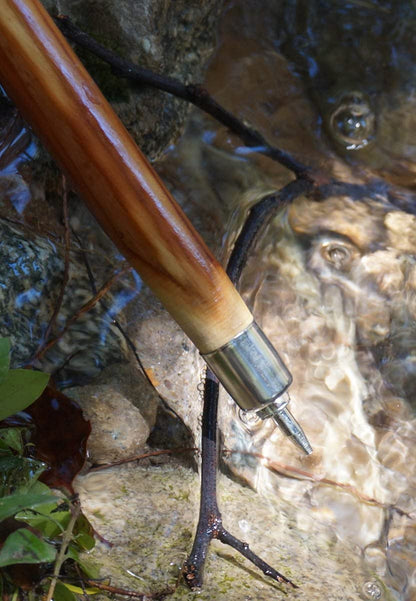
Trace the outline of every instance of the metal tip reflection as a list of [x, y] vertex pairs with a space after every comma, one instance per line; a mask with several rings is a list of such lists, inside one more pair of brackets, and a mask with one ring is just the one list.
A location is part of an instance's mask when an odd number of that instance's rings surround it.
[[279, 410], [279, 406], [276, 406], [276, 410], [272, 416], [275, 422], [292, 441], [297, 446], [307, 455], [311, 454], [313, 450], [303, 430], [288, 409], [284, 407]]

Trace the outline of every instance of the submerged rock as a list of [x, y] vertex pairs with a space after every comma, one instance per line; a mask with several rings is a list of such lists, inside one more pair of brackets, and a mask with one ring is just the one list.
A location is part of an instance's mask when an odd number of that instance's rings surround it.
[[[12, 366], [22, 366], [31, 361], [43, 340], [43, 336], [57, 305], [64, 275], [64, 254], [59, 240], [34, 234], [30, 228], [23, 228], [0, 219], [0, 247], [2, 271], [0, 278], [0, 310], [2, 317], [0, 325], [0, 336], [10, 338], [12, 351], [11, 358]], [[61, 369], [56, 376], [58, 382], [85, 381], [95, 376], [107, 365], [125, 359], [125, 343], [120, 333], [113, 325], [111, 314], [98, 302], [91, 310], [80, 316], [66, 334], [62, 335], [57, 343], [36, 366], [51, 373]], [[58, 335], [68, 320], [74, 316], [88, 300], [94, 296], [85, 266], [77, 259], [77, 253], [72, 252], [68, 280], [62, 304], [51, 336]]]
[[[315, 451], [310, 457], [303, 457], [273, 424], [259, 422], [248, 425], [241, 420], [236, 406], [226, 394], [222, 395], [220, 423], [222, 443], [231, 452], [224, 460], [234, 476], [249, 483], [261, 497], [275, 497], [292, 505], [299, 525], [312, 519], [321, 525], [323, 538], [330, 534], [347, 545], [343, 551], [372, 575], [368, 580], [361, 581], [360, 598], [411, 600], [413, 592], [413, 551], [411, 539], [414, 526], [416, 483], [413, 447], [416, 443], [416, 421], [413, 410], [413, 371], [407, 367], [411, 363], [414, 335], [414, 259], [416, 248], [413, 233], [414, 216], [395, 209], [382, 196], [376, 201], [367, 196], [364, 189], [360, 200], [334, 196], [320, 202], [300, 197], [291, 207], [280, 212], [259, 242], [244, 271], [242, 289], [245, 298], [292, 373], [294, 380], [290, 390], [293, 412], [304, 428]], [[194, 173], [195, 146], [185, 141], [180, 146], [183, 181], [192, 189], [195, 181], [214, 181], [218, 206], [237, 207], [238, 199], [250, 205], [270, 190], [262, 172], [252, 184], [251, 201], [248, 188], [241, 194], [241, 181], [250, 182], [245, 163], [224, 154], [222, 167], [218, 150], [202, 149], [201, 172]], [[170, 398], [176, 398], [173, 405], [184, 420], [189, 420], [189, 403], [180, 404], [183, 379], [170, 379]], [[233, 217], [232, 241], [242, 222], [245, 214], [239, 207]], [[206, 206], [213, 190], [203, 187], [197, 202]], [[158, 379], [163, 379], [164, 363], [156, 351], [153, 359], [158, 371]], [[192, 148], [189, 171], [185, 168], [189, 144]], [[157, 316], [157, 331], [164, 331], [163, 317]], [[152, 363], [152, 350], [149, 346], [143, 356]], [[327, 559], [323, 555], [320, 570], [325, 573]], [[192, 377], [196, 389], [199, 377], [198, 373]], [[335, 587], [339, 576], [334, 573], [332, 583]], [[187, 377], [194, 373], [190, 362]], [[255, 512], [248, 521], [255, 522]]]
[[[249, 439], [241, 432], [233, 435], [242, 450], [262, 447], [261, 453], [277, 464], [274, 474], [262, 481], [261, 468], [252, 469], [250, 481], [258, 488], [273, 489], [286, 498], [312, 504], [319, 519], [332, 524], [340, 539], [352, 541], [364, 550], [370, 546], [384, 552], [384, 567], [379, 569], [393, 589], [400, 591], [403, 584], [403, 573], [388, 569], [389, 556], [382, 539], [389, 530], [390, 514], [404, 512], [414, 515], [416, 483], [412, 448], [416, 441], [416, 420], [411, 408], [413, 395], [405, 396], [403, 388], [395, 386], [388, 374], [400, 364], [404, 373], [413, 339], [414, 322], [410, 315], [416, 293], [411, 288], [414, 250], [408, 254], [392, 248], [388, 224], [395, 214], [412, 223], [414, 218], [368, 199], [360, 201], [333, 197], [321, 203], [301, 198], [277, 218], [248, 264], [243, 285], [246, 297], [273, 342], [283, 355], [294, 379], [291, 389], [293, 411], [303, 425], [314, 449], [314, 454], [307, 458], [299, 457], [279, 435], [257, 424]], [[308, 482], [295, 482], [283, 478], [279, 472], [286, 474], [312, 475]], [[237, 472], [244, 463], [243, 459], [232, 461]], [[392, 349], [392, 343], [400, 338], [400, 348]], [[391, 453], [384, 453], [388, 437]], [[409, 381], [412, 375], [409, 371], [401, 383]]]

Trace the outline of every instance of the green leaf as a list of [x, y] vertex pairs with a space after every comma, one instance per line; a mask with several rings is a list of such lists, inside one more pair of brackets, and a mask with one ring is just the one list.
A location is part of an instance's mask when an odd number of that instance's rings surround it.
[[12, 451], [8, 445], [0, 438], [0, 455], [11, 455], [12, 453]]
[[99, 570], [96, 566], [85, 560], [80, 558], [80, 554], [74, 542], [70, 542], [66, 553], [66, 557], [71, 559], [75, 561], [87, 577], [91, 579], [95, 579], [99, 578]]
[[9, 535], [0, 551], [0, 567], [18, 564], [26, 564], [49, 563], [54, 562], [56, 555], [56, 550], [53, 546], [39, 538], [28, 529], [23, 528], [15, 531]]
[[13, 427], [7, 428], [0, 429], [0, 441], [3, 449], [3, 444], [17, 452], [19, 455], [23, 455], [23, 448], [22, 433], [21, 428]]
[[98, 579], [100, 575], [100, 573], [99, 569], [88, 561], [87, 561], [83, 559], [77, 562], [80, 568], [87, 577], [88, 578], [94, 580]]
[[[33, 494], [39, 494], [50, 495], [53, 493], [52, 492], [48, 485], [44, 484], [44, 483], [37, 480], [36, 481], [30, 483], [30, 488], [24, 491], [18, 491], [21, 492], [25, 492], [25, 493], [29, 492]], [[54, 495], [52, 496], [54, 504], [61, 502], [61, 500]], [[51, 503], [51, 501], [48, 502]]]
[[50, 511], [57, 507], [56, 505], [40, 506], [37, 510], [25, 510], [18, 513], [14, 516], [16, 520], [24, 522], [32, 528], [40, 532], [45, 538], [53, 538], [59, 536], [66, 529], [71, 517], [70, 511], [54, 512], [51, 515]]
[[41, 462], [34, 459], [9, 454], [0, 456], [0, 497], [4, 497], [13, 493], [18, 492], [22, 493], [24, 489], [28, 489], [32, 487], [34, 483], [44, 470], [46, 466]]
[[48, 488], [45, 492], [36, 492], [32, 490], [24, 493], [18, 492], [0, 499], [0, 522], [5, 519], [14, 515], [20, 511], [28, 508], [32, 508], [49, 503], [56, 502], [59, 500], [54, 495], [53, 496]]
[[49, 375], [38, 371], [22, 369], [15, 369], [9, 371], [4, 379], [0, 383], [0, 420], [4, 419], [24, 409], [34, 402], [41, 394], [48, 383]]
[[10, 358], [10, 343], [8, 338], [0, 338], [0, 382], [5, 378], [9, 370]]
[[92, 535], [94, 531], [91, 525], [86, 516], [82, 513], [78, 516], [78, 518], [75, 525], [74, 531], [76, 534], [85, 533], [91, 535]]
[[88, 534], [81, 532], [74, 537], [76, 542], [81, 549], [84, 550], [89, 551], [94, 548], [95, 544], [95, 539], [91, 536]]
[[83, 588], [67, 583], [62, 583], [68, 590], [81, 595], [87, 594], [88, 595], [93, 595], [101, 592], [99, 588], [93, 587], [89, 587]]
[[[65, 586], [62, 582], [58, 581], [56, 585], [53, 597], [54, 601], [77, 601], [77, 598], [71, 590]], [[82, 595], [82, 588], [81, 593]]]
[[66, 557], [74, 560], [75, 562], [79, 563], [80, 560], [79, 555], [79, 550], [74, 546], [73, 542], [70, 542], [67, 549], [66, 553]]

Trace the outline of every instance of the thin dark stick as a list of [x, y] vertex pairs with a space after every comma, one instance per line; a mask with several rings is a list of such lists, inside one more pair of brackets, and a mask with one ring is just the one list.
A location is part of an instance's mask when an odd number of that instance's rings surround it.
[[348, 492], [362, 502], [366, 504], [379, 506], [385, 509], [390, 509], [395, 511], [401, 515], [411, 518], [410, 514], [403, 511], [400, 507], [379, 501], [375, 498], [366, 495], [348, 483], [341, 482], [320, 476], [293, 466], [277, 462], [260, 453], [246, 452], [240, 450], [224, 450], [223, 455], [243, 455], [261, 460], [263, 466], [280, 475], [295, 479], [304, 480], [309, 480], [316, 483], [330, 486], [344, 490]]
[[[132, 352], [142, 374], [146, 379], [151, 387], [156, 390], [154, 385], [145, 369], [135, 345], [119, 321], [114, 317], [112, 317], [112, 322], [122, 335], [127, 345]], [[81, 240], [77, 233], [73, 231], [73, 233], [76, 238], [87, 272], [93, 294], [97, 295], [97, 287], [91, 266], [87, 254], [82, 245]], [[110, 315], [110, 310], [106, 302], [101, 297], [100, 304], [105, 311]]]
[[158, 74], [146, 69], [118, 56], [114, 53], [100, 44], [93, 38], [78, 28], [66, 16], [60, 15], [54, 20], [62, 33], [70, 40], [109, 64], [116, 75], [169, 93], [190, 103], [207, 113], [238, 136], [248, 147], [255, 148], [257, 152], [261, 153], [278, 162], [300, 177], [309, 178], [310, 169], [298, 161], [288, 153], [276, 147], [270, 145], [260, 132], [247, 125], [223, 107], [211, 97], [207, 90], [201, 86], [193, 84], [184, 84], [180, 81], [172, 77]]
[[62, 175], [62, 198], [63, 210], [64, 232], [64, 271], [61, 286], [56, 304], [48, 325], [42, 339], [42, 341], [37, 350], [32, 360], [32, 362], [43, 356], [46, 346], [62, 305], [63, 300], [69, 278], [70, 252], [70, 234], [68, 208], [68, 201], [67, 184], [65, 175]]
[[285, 577], [260, 558], [250, 549], [248, 544], [241, 541], [232, 535], [222, 527], [216, 537], [223, 543], [232, 547], [256, 566], [266, 575], [278, 582], [288, 584], [295, 588], [300, 588], [294, 583]]
[[357, 184], [333, 180], [333, 181], [315, 187], [315, 195], [313, 199], [320, 201], [332, 196], [348, 196], [349, 199], [355, 201], [364, 201], [370, 198], [375, 201], [381, 202], [386, 205], [389, 203], [394, 207], [411, 214], [416, 214], [416, 207], [415, 196], [407, 190], [392, 187], [383, 180], [378, 178], [375, 178], [364, 184]]
[[264, 229], [278, 210], [286, 206], [302, 194], [305, 194], [312, 190], [313, 184], [307, 180], [302, 179], [292, 181], [288, 184], [277, 193], [267, 196], [254, 205], [250, 210], [242, 229], [237, 238], [230, 256], [227, 266], [227, 273], [234, 285], [237, 285], [241, 275], [242, 270], [247, 260], [248, 254]]
[[158, 593], [140, 593], [130, 590], [112, 586], [95, 580], [87, 579], [83, 582], [90, 587], [92, 587], [117, 595], [140, 599], [143, 601], [149, 600], [147, 599], [159, 600], [163, 599], [174, 592], [174, 588], [169, 588], [165, 590]]
[[203, 573], [206, 557], [211, 540], [222, 524], [221, 515], [218, 507], [216, 494], [218, 449], [217, 448], [217, 415], [219, 388], [218, 380], [211, 371], [207, 368], [204, 390], [204, 402], [202, 422], [201, 471], [201, 487], [199, 520], [191, 552], [182, 569], [185, 581], [191, 589], [197, 589], [201, 587], [203, 582]]
[[198, 448], [178, 448], [174, 449], [166, 449], [144, 453], [139, 455], [132, 456], [127, 458], [124, 458], [114, 462], [103, 464], [99, 464], [92, 467], [88, 470], [88, 473], [95, 472], [103, 470], [128, 463], [139, 461], [143, 459], [163, 455], [170, 455], [178, 453], [191, 452], [198, 451]]
[[95, 295], [95, 296], [88, 301], [70, 318], [66, 321], [65, 325], [58, 333], [56, 337], [48, 341], [43, 347], [39, 353], [37, 353], [36, 358], [40, 358], [52, 347], [59, 341], [68, 330], [82, 315], [90, 310], [109, 290], [114, 283], [124, 274], [131, 269], [130, 265], [125, 265], [122, 269], [109, 278]]

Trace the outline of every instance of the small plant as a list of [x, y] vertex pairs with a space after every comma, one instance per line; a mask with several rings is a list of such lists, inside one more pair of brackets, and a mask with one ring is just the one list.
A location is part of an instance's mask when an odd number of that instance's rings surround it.
[[[32, 446], [30, 442], [30, 425], [9, 426], [10, 420], [0, 423], [0, 597], [5, 600], [36, 599], [40, 593], [45, 600], [64, 601], [75, 601], [78, 594], [93, 594], [97, 589], [84, 589], [73, 583], [80, 582], [74, 566], [88, 578], [94, 578], [98, 575], [80, 556], [80, 552], [91, 550], [95, 543], [90, 524], [82, 514], [77, 500], [60, 491], [54, 491], [39, 480], [48, 466], [35, 458], [28, 456]], [[26, 408], [39, 398], [47, 385], [49, 378], [47, 374], [30, 370], [9, 368], [10, 345], [7, 338], [0, 340], [0, 419], [3, 420]]]
[[27, 369], [10, 369], [10, 346], [9, 339], [5, 338], [0, 338], [0, 421], [26, 408], [36, 400], [41, 394], [45, 388], [49, 379], [49, 375], [41, 372]]

